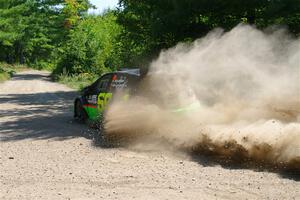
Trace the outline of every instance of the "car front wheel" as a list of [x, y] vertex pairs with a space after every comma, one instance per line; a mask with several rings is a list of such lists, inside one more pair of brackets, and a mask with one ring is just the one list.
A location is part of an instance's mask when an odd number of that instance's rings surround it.
[[76, 101], [75, 108], [75, 118], [80, 122], [85, 122], [87, 119], [87, 115], [80, 101]]

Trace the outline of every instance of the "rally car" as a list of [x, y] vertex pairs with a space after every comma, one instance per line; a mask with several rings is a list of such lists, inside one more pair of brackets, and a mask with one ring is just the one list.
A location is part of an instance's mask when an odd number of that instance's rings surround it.
[[89, 121], [96, 122], [102, 115], [109, 103], [114, 98], [120, 98], [126, 100], [134, 92], [137, 85], [140, 79], [140, 73], [138, 69], [125, 69], [123, 70], [104, 74], [97, 80], [92, 84], [82, 90], [81, 95], [75, 99], [74, 104], [74, 117], [80, 121], [84, 122], [88, 120]]

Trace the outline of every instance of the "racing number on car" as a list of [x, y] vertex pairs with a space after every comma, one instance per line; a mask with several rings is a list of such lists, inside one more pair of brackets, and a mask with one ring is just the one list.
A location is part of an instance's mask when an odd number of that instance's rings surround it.
[[98, 96], [98, 111], [101, 112], [102, 112], [107, 104], [111, 99], [112, 97], [112, 93], [100, 93]]

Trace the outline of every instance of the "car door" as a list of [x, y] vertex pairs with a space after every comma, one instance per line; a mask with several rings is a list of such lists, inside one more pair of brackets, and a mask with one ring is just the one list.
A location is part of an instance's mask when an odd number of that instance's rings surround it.
[[97, 113], [97, 102], [98, 92], [97, 87], [100, 80], [99, 78], [97, 81], [96, 81], [90, 86], [85, 89], [83, 96], [83, 103], [84, 101], [83, 107], [85, 110], [87, 114], [89, 119], [94, 119], [96, 118], [98, 114]]
[[102, 113], [107, 102], [108, 102], [112, 95], [108, 93], [111, 80], [111, 76], [112, 75], [108, 74], [103, 76], [95, 82], [89, 87], [87, 92], [85, 93], [84, 98], [86, 103], [83, 106], [86, 111], [88, 115], [89, 119], [94, 120], [98, 119], [99, 115]]
[[112, 74], [110, 74], [103, 76], [100, 80], [98, 86], [99, 94], [98, 92], [97, 103], [97, 109], [98, 113], [102, 113], [105, 109], [108, 103], [111, 99], [112, 98], [112, 94], [110, 90], [110, 87], [112, 79]]

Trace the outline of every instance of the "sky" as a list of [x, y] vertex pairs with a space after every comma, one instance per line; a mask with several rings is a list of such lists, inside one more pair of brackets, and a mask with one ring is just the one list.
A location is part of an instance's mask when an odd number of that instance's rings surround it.
[[108, 8], [112, 8], [112, 9], [116, 7], [117, 7], [118, 3], [118, 0], [90, 0], [91, 3], [97, 7], [97, 9], [92, 9], [88, 12], [98, 14], [103, 12], [104, 10]]

